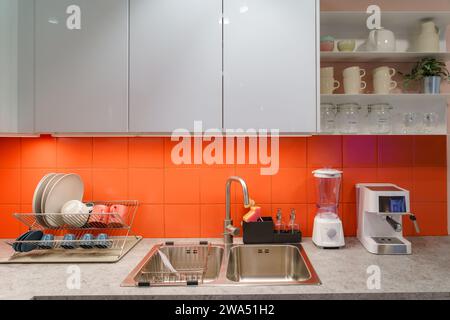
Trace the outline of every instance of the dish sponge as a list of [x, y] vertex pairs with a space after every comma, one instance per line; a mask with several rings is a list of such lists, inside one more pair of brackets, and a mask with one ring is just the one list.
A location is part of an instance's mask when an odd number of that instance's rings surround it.
[[249, 212], [243, 216], [243, 221], [248, 223], [249, 222], [256, 222], [260, 220], [261, 218], [261, 207], [257, 207], [253, 206], [255, 207], [251, 207]]

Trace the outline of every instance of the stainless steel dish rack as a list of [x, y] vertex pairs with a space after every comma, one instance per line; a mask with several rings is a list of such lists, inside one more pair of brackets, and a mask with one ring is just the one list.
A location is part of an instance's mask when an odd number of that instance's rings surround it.
[[[130, 235], [131, 230], [137, 210], [139, 204], [138, 201], [96, 201], [92, 205], [103, 205], [109, 207], [116, 205], [126, 207], [126, 211], [121, 213], [117, 212], [104, 213], [76, 214], [46, 213], [18, 213], [14, 214], [15, 218], [28, 227], [30, 231], [41, 231], [45, 234], [50, 234], [54, 236], [54, 240], [24, 241], [19, 241], [15, 240], [5, 242], [13, 247], [21, 244], [33, 249], [28, 252], [14, 252], [10, 260], [26, 256], [40, 256], [53, 254], [63, 258], [65, 255], [90, 256], [116, 256], [118, 261], [124, 254], [124, 250], [130, 250], [134, 245], [128, 248], [127, 242], [131, 239], [137, 243], [141, 238]], [[92, 234], [95, 239], [87, 241], [81, 238], [87, 234]], [[100, 234], [106, 234], [108, 239], [97, 240], [95, 237]], [[72, 240], [64, 239], [65, 234], [73, 234], [76, 238]], [[113, 262], [113, 260], [104, 262]]]

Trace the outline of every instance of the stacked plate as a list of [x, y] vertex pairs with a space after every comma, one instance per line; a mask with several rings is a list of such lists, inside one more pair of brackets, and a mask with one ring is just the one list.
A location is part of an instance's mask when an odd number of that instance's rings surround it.
[[37, 186], [33, 197], [32, 208], [33, 211], [36, 215], [37, 222], [44, 227], [55, 228], [61, 227], [65, 223], [61, 213], [61, 210], [64, 204], [72, 200], [76, 200], [81, 201], [84, 193], [84, 184], [79, 175], [75, 174], [53, 173], [49, 173], [43, 177]]

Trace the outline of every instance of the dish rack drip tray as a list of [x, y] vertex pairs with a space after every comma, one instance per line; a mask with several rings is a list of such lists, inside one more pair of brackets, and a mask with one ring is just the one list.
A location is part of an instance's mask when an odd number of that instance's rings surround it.
[[130, 236], [122, 240], [123, 246], [120, 250], [102, 249], [98, 249], [86, 250], [82, 249], [66, 250], [61, 249], [45, 250], [37, 250], [27, 253], [11, 253], [4, 257], [0, 257], [0, 264], [20, 264], [41, 263], [45, 264], [52, 263], [114, 263], [120, 260], [143, 239], [139, 236]]

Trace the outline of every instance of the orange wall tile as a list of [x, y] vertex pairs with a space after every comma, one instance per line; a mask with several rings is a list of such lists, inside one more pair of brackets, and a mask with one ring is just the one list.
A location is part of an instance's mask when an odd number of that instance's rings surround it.
[[199, 237], [201, 228], [200, 209], [200, 205], [167, 205], [164, 207], [165, 213], [165, 236], [170, 238], [181, 237]]
[[19, 205], [6, 205], [0, 204], [0, 230], [2, 238], [16, 238], [22, 231], [26, 231], [21, 229], [21, 224], [13, 217], [13, 213], [14, 213], [21, 209]]
[[93, 169], [93, 195], [94, 199], [99, 200], [110, 200], [114, 199], [119, 200], [128, 199], [128, 169]]
[[132, 168], [164, 168], [164, 138], [131, 138], [129, 141], [129, 166]]
[[307, 176], [306, 172], [309, 171], [305, 168], [281, 168], [278, 173], [272, 177], [272, 194], [271, 198], [273, 203], [306, 203], [307, 201], [306, 195], [307, 195], [306, 189], [307, 187]]
[[129, 198], [136, 200], [143, 204], [164, 204], [164, 169], [140, 168], [130, 168], [128, 173], [129, 185]]
[[[250, 195], [263, 209], [263, 215], [274, 216], [277, 208], [282, 208], [285, 222], [288, 223], [290, 207], [297, 210], [297, 220], [306, 236], [310, 236], [316, 208], [314, 182], [311, 171], [320, 167], [332, 167], [344, 170], [341, 197], [340, 215], [343, 220], [346, 236], [356, 235], [355, 182], [392, 182], [411, 191], [412, 210], [417, 213], [422, 229], [422, 235], [443, 235], [447, 229], [446, 137], [416, 136], [411, 137], [379, 136], [318, 136], [307, 138], [280, 138], [280, 170], [276, 176], [260, 176], [259, 165], [189, 165], [177, 166], [170, 162], [171, 149], [175, 144], [168, 138], [54, 138], [46, 136], [41, 138], [0, 138], [0, 237], [13, 237], [25, 229], [10, 216], [15, 211], [30, 211], [34, 188], [44, 174], [50, 172], [73, 172], [81, 175], [85, 183], [85, 200], [109, 200], [136, 199], [141, 203], [134, 225], [134, 232], [147, 237], [221, 237], [225, 207], [225, 183], [228, 176], [237, 175], [243, 177], [248, 183]], [[232, 215], [235, 225], [239, 226], [246, 209], [242, 207], [242, 192], [235, 184], [232, 189]], [[405, 232], [409, 235], [415, 235], [411, 223], [405, 220]]]
[[306, 167], [307, 161], [307, 138], [283, 138], [280, 142], [280, 150], [279, 148], [280, 156], [280, 167], [285, 168], [295, 168], [299, 167], [302, 168]]
[[0, 139], [0, 148], [1, 152], [0, 159], [0, 168], [21, 168], [21, 143], [20, 138], [11, 138], [9, 139]]
[[67, 138], [61, 138], [57, 140], [56, 158], [58, 168], [91, 168], [93, 163], [92, 142], [92, 138], [75, 139]]
[[204, 238], [212, 237], [213, 238], [217, 237], [217, 235], [222, 233], [224, 224], [223, 222], [225, 209], [225, 204], [202, 204], [200, 210], [200, 236]]
[[377, 136], [343, 136], [343, 167], [346, 168], [370, 168], [377, 167]]
[[[236, 170], [233, 168], [205, 168], [200, 171], [200, 202], [207, 204], [221, 204], [225, 203], [226, 196], [224, 187], [228, 178], [236, 174]], [[231, 195], [231, 199], [232, 203], [236, 202], [234, 189]]]
[[335, 167], [342, 167], [342, 137], [338, 136], [315, 136], [307, 139], [307, 163], [308, 167], [320, 167], [324, 166]]
[[356, 198], [356, 192], [355, 185], [358, 183], [379, 183], [378, 179], [377, 172], [376, 168], [344, 168], [344, 173], [342, 193], [342, 201], [346, 203], [354, 203]]
[[128, 168], [128, 138], [93, 138], [93, 166], [96, 168]]
[[51, 137], [45, 136], [38, 140], [34, 139], [21, 139], [22, 146], [21, 151], [21, 166], [24, 168], [51, 168], [56, 166], [56, 139]]
[[139, 214], [135, 218], [133, 226], [133, 232], [144, 237], [153, 238], [163, 238], [165, 235], [165, 228], [164, 209], [164, 205], [144, 205], [139, 206]]
[[0, 169], [0, 204], [20, 204], [20, 169]]
[[412, 166], [413, 164], [414, 149], [413, 140], [414, 138], [410, 136], [383, 136], [379, 138], [379, 142], [378, 163], [380, 167], [405, 167]]
[[169, 204], [198, 204], [200, 200], [200, 174], [200, 169], [180, 168], [170, 168], [165, 170], [165, 187], [164, 191], [165, 197], [165, 202]]

